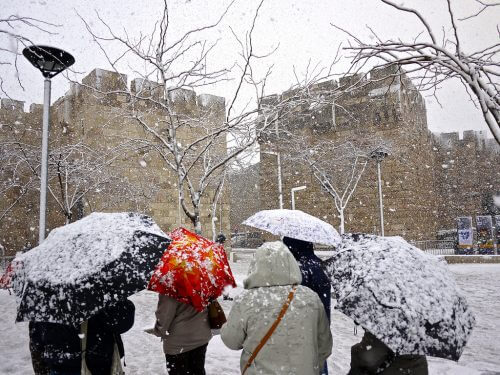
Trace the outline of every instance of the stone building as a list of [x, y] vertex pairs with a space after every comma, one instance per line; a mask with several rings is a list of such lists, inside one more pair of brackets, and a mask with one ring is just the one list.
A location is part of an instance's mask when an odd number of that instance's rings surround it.
[[[400, 235], [410, 240], [434, 239], [438, 230], [454, 228], [456, 216], [473, 215], [483, 211], [481, 200], [492, 191], [500, 189], [499, 168], [499, 149], [494, 140], [488, 140], [474, 132], [465, 132], [463, 140], [459, 140], [457, 133], [436, 135], [428, 131], [424, 99], [405, 74], [399, 75], [389, 69], [374, 70], [366, 77], [356, 75], [320, 84], [311, 90], [350, 87], [349, 91], [335, 99], [331, 106], [322, 106], [319, 110], [311, 106], [303, 106], [279, 126], [294, 133], [305, 139], [325, 138], [340, 141], [378, 140], [390, 145], [390, 155], [382, 161], [381, 168], [384, 209], [385, 235]], [[260, 186], [261, 209], [278, 208], [277, 160], [275, 156], [266, 152], [272, 150], [281, 154], [284, 208], [291, 208], [291, 189], [300, 186], [307, 186], [295, 194], [296, 207], [321, 218], [338, 228], [339, 220], [332, 200], [305, 166], [286, 160], [289, 147], [283, 136], [268, 137], [261, 145]], [[380, 233], [376, 162], [370, 159], [346, 210], [345, 232]], [[263, 99], [265, 104], [294, 93], [285, 92], [279, 96], [275, 95]]]
[[500, 147], [493, 138], [486, 138], [485, 132], [475, 131], [465, 131], [461, 140], [457, 133], [437, 133], [432, 136], [436, 175], [436, 189], [438, 198], [438, 209], [440, 221], [440, 229], [450, 229], [455, 227], [455, 218], [461, 216], [492, 215], [500, 215], [500, 207], [494, 206], [493, 197], [500, 194]]
[[[159, 156], [148, 145], [148, 136], [130, 113], [139, 113], [150, 123], [160, 127], [166, 116], [160, 108], [146, 100], [134, 100], [133, 96], [127, 94], [127, 75], [96, 68], [82, 80], [82, 84], [71, 84], [70, 90], [51, 105], [51, 120], [50, 149], [55, 150], [66, 145], [83, 144], [99, 155], [108, 155], [110, 160], [106, 173], [112, 173], [111, 179], [92, 185], [89, 180], [99, 177], [99, 169], [85, 177], [80, 189], [91, 189], [79, 203], [73, 206], [74, 214], [71, 220], [94, 211], [118, 212], [123, 211], [136, 211], [143, 212], [153, 217], [163, 230], [169, 231], [178, 226], [191, 227], [191, 222], [182, 211], [179, 204], [177, 185], [178, 179]], [[0, 212], [6, 212], [0, 219], [0, 241], [9, 255], [27, 246], [35, 246], [38, 241], [38, 181], [36, 174], [38, 160], [34, 160], [34, 173], [21, 173], [20, 179], [31, 180], [31, 190], [25, 194], [20, 187], [10, 187], [1, 197]], [[34, 148], [39, 147], [41, 136], [41, 105], [32, 105], [29, 112], [23, 112], [24, 103], [3, 99], [0, 111], [0, 142], [11, 142], [13, 137]], [[193, 91], [180, 89], [170, 92], [169, 102], [178, 117], [183, 116], [193, 121], [201, 121], [209, 127], [222, 122], [225, 116], [225, 98], [203, 94], [198, 95]], [[51, 229], [68, 221], [52, 196], [48, 193], [47, 229]], [[230, 233], [228, 192], [226, 188], [221, 195], [221, 202], [217, 211], [217, 225], [224, 233]], [[211, 189], [201, 200], [201, 220], [204, 236], [211, 237], [211, 225], [210, 202], [212, 193]], [[136, 79], [131, 81], [130, 92], [157, 95], [150, 82]], [[58, 198], [60, 188], [58, 179], [53, 170], [50, 185]], [[180, 128], [179, 139], [186, 143], [196, 135]], [[13, 171], [2, 170], [2, 182], [8, 182]], [[217, 147], [222, 154], [226, 152], [225, 141]], [[58, 155], [51, 155], [53, 160]]]

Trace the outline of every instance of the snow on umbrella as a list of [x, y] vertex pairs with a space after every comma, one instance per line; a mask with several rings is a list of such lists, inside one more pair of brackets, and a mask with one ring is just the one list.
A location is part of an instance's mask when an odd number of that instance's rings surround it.
[[460, 292], [452, 275], [444, 264], [436, 258], [423, 252], [399, 237], [380, 237], [372, 235], [345, 235], [334, 256], [327, 261], [328, 269], [337, 303], [335, 307], [373, 334], [397, 354], [419, 354], [458, 360], [462, 352], [475, 323], [475, 319], [464, 297]]
[[23, 320], [53, 322], [72, 325], [76, 325], [96, 314], [99, 310], [146, 288], [152, 273], [170, 239], [148, 216], [132, 213], [93, 213], [73, 223], [52, 230], [46, 239], [38, 246], [15, 258], [23, 266], [16, 269], [13, 276], [12, 285], [18, 299], [17, 321]]
[[169, 234], [172, 241], [163, 255], [151, 278], [148, 289], [171, 297], [181, 302], [189, 304], [199, 311], [203, 311], [211, 301], [221, 295], [225, 287], [229, 285], [237, 287], [230, 268], [225, 251], [222, 245], [213, 242], [184, 228], [178, 228]]
[[273, 210], [263, 210], [256, 213], [244, 221], [242, 224], [246, 225], [269, 232], [275, 235], [288, 237], [310, 242], [334, 246], [338, 245], [341, 239], [335, 228], [331, 225], [319, 219], [300, 210], [275, 209]]

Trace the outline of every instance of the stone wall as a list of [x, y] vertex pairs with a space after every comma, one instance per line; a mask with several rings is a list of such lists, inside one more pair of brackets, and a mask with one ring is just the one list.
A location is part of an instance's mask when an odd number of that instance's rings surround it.
[[[137, 121], [130, 116], [132, 112], [141, 114], [148, 123], [160, 126], [166, 115], [161, 106], [156, 106], [149, 101], [137, 99], [126, 93], [127, 75], [96, 68], [78, 84], [72, 84], [66, 94], [54, 102], [51, 108], [51, 124], [50, 143], [52, 150], [61, 145], [81, 142], [100, 152], [110, 152], [118, 146], [122, 147], [125, 142], [139, 139], [146, 140], [150, 139]], [[113, 170], [118, 179], [86, 195], [82, 203], [84, 214], [96, 211], [118, 212], [123, 211], [140, 211], [152, 216], [164, 231], [169, 231], [178, 226], [192, 227], [190, 222], [178, 204], [177, 179], [156, 152], [147, 147], [125, 148], [122, 154], [113, 161]], [[8, 215], [0, 220], [0, 240], [8, 254], [20, 250], [28, 240], [34, 246], [38, 241], [38, 195], [32, 191], [28, 197], [24, 197]], [[170, 93], [168, 104], [173, 112], [191, 121], [202, 121], [209, 128], [221, 123], [225, 116], [225, 98], [204, 94], [199, 95], [189, 90], [177, 90]], [[12, 125], [15, 132], [23, 132], [25, 142], [38, 146], [41, 138], [41, 105], [34, 105], [27, 114], [20, 103], [3, 99], [0, 111], [0, 123]], [[217, 211], [217, 228], [225, 233], [230, 234], [229, 210], [229, 192], [227, 188], [222, 193], [222, 201]], [[210, 198], [214, 191], [209, 189], [207, 196], [202, 199], [202, 226], [204, 235], [211, 238]], [[52, 198], [48, 194], [48, 230], [66, 222]], [[157, 94], [156, 88], [138, 79], [132, 81], [131, 91], [136, 92]], [[0, 206], [2, 210], [19, 198], [21, 193], [13, 188], [2, 200]], [[123, 198], [123, 185], [133, 186], [137, 193], [134, 199]], [[200, 134], [192, 134], [187, 130], [178, 135], [185, 142]], [[0, 140], [5, 141], [12, 131], [3, 126], [0, 130]], [[218, 145], [221, 153], [226, 153], [226, 143]], [[52, 179], [51, 184], [58, 183]]]
[[[280, 125], [289, 131], [297, 132], [305, 139], [325, 138], [340, 141], [352, 141], [379, 140], [390, 145], [390, 154], [381, 164], [382, 186], [384, 202], [384, 226], [386, 235], [401, 235], [410, 240], [434, 239], [438, 230], [453, 228], [456, 217], [468, 212], [471, 216], [478, 212], [483, 212], [480, 201], [484, 195], [499, 189], [498, 148], [494, 140], [488, 140], [474, 132], [465, 132], [463, 141], [458, 141], [458, 135], [434, 135], [428, 130], [425, 103], [421, 95], [405, 75], [397, 76], [392, 69], [379, 69], [371, 72], [367, 79], [359, 75], [342, 78], [338, 84], [333, 81], [322, 83], [323, 87], [345, 87], [354, 82], [360, 81], [359, 87], [339, 97], [333, 105], [324, 107], [317, 111], [304, 106], [289, 119]], [[282, 152], [282, 171], [285, 208], [291, 208], [291, 188], [303, 185], [308, 187], [295, 194], [296, 207], [321, 218], [338, 228], [339, 220], [333, 201], [305, 167], [292, 162], [286, 162], [287, 149], [284, 141], [271, 135], [261, 145], [260, 187], [262, 209], [278, 208], [276, 158], [264, 152], [269, 149]], [[352, 232], [380, 233], [376, 162], [369, 161], [357, 188], [346, 209], [345, 231]], [[274, 95], [264, 99], [264, 103], [274, 101], [280, 96]], [[282, 97], [290, 94], [285, 92]]]

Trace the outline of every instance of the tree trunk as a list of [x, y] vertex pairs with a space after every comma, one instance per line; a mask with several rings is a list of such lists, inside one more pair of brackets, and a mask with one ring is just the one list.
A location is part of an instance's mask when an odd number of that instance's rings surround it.
[[344, 211], [342, 210], [340, 211], [339, 212], [340, 223], [339, 230], [340, 234], [343, 235], [344, 233], [345, 220]]

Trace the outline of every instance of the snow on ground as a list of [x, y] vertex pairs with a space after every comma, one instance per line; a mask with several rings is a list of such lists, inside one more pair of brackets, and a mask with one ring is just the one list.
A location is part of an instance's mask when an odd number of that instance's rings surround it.
[[[430, 375], [500, 375], [500, 301], [500, 264], [462, 264], [448, 266], [456, 276], [457, 282], [464, 292], [476, 315], [477, 325], [458, 364], [454, 362], [435, 358], [429, 358]], [[131, 375], [166, 374], [164, 358], [160, 339], [142, 332], [144, 328], [151, 327], [154, 322], [154, 312], [158, 297], [154, 292], [143, 291], [130, 298], [136, 304], [136, 319], [134, 327], [123, 336], [126, 350], [126, 373]], [[27, 323], [14, 323], [16, 309], [14, 296], [4, 290], [0, 290], [0, 374], [24, 375], [32, 373], [28, 346]], [[349, 368], [350, 354], [350, 347], [362, 338], [362, 329], [358, 330], [357, 336], [353, 335], [354, 326], [351, 320], [337, 311], [333, 311], [331, 328], [334, 339], [333, 355], [327, 360], [333, 374], [346, 374]], [[215, 336], [210, 342], [207, 353], [206, 366], [207, 374], [228, 375], [239, 374], [239, 358], [240, 352], [227, 349], [220, 340], [220, 336]], [[241, 292], [242, 284], [248, 265], [247, 260], [231, 264], [238, 286], [230, 293], [234, 296]], [[231, 301], [220, 301], [227, 313], [230, 309]]]

